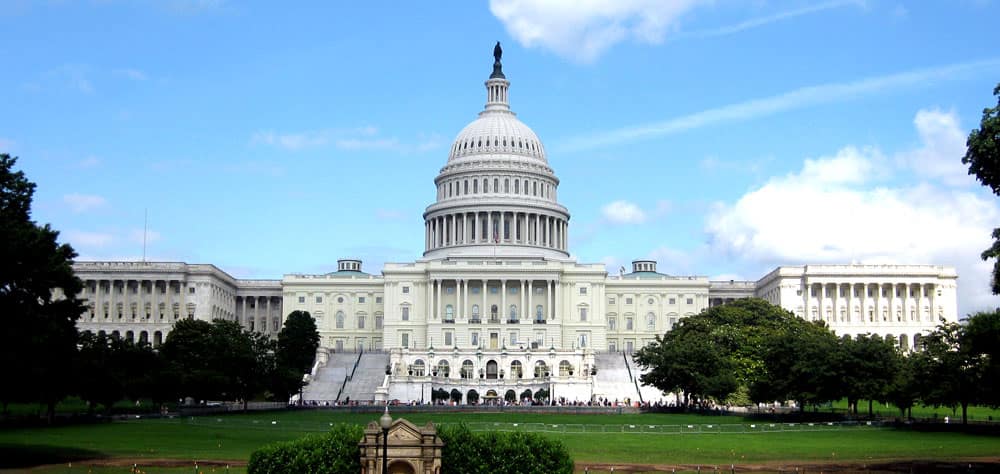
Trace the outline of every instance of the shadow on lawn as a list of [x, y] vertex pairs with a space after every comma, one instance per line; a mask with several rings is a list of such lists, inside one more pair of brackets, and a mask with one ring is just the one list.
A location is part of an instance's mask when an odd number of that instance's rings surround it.
[[65, 463], [84, 460], [101, 459], [107, 457], [103, 453], [83, 449], [42, 445], [0, 444], [0, 469], [23, 468], [49, 464]]

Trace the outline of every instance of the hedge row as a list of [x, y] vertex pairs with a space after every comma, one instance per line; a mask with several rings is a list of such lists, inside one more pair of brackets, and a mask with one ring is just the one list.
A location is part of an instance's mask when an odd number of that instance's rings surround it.
[[[492, 432], [474, 433], [464, 425], [438, 428], [438, 434], [445, 444], [442, 453], [442, 474], [572, 474], [573, 463], [564, 445], [560, 442], [535, 433], [511, 432]], [[337, 425], [328, 433], [321, 435], [311, 435], [299, 440], [275, 443], [256, 450], [251, 454], [247, 468], [248, 474], [320, 473], [343, 474], [355, 474], [361, 471], [359, 443], [364, 433], [359, 425]]]
[[260, 448], [251, 454], [247, 467], [247, 474], [289, 474], [312, 473], [343, 474], [358, 474], [361, 470], [359, 443], [363, 436], [363, 428], [356, 425], [337, 424], [330, 432], [320, 435], [310, 435], [298, 440], [276, 443]]

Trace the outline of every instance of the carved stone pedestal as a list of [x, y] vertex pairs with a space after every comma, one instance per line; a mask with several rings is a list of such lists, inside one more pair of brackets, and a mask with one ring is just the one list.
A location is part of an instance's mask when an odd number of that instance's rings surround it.
[[[441, 455], [443, 443], [437, 435], [434, 426], [430, 423], [421, 428], [404, 419], [395, 419], [388, 431], [388, 473], [393, 474], [439, 474], [441, 467]], [[379, 424], [371, 421], [365, 429], [364, 436], [359, 445], [361, 452], [362, 474], [382, 474], [383, 434]]]

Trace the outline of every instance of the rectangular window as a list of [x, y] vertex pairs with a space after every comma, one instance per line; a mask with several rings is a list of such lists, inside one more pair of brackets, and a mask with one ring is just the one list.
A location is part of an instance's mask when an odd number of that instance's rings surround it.
[[365, 320], [365, 316], [361, 315], [359, 315], [357, 321], [357, 328], [360, 329], [365, 329], [365, 325], [366, 321]]
[[686, 300], [686, 304], [688, 305], [692, 305], [694, 302], [693, 298], [687, 298]]
[[589, 338], [588, 333], [580, 333], [578, 339], [579, 348], [584, 349], [587, 347]]
[[497, 294], [498, 292], [498, 287], [489, 287], [489, 292], [492, 294]]
[[190, 286], [192, 287], [189, 287], [189, 294], [194, 294], [195, 292], [196, 291], [194, 286]]
[[508, 342], [511, 346], [515, 346], [519, 343], [518, 338], [518, 331], [510, 331], [509, 334], [509, 338]]
[[303, 304], [305, 303], [305, 297], [303, 296], [299, 296], [298, 299], [298, 303]]
[[581, 309], [580, 307], [580, 321], [587, 321], [587, 309], [586, 307], [582, 307]]
[[609, 317], [608, 320], [608, 329], [614, 331], [616, 328], [616, 318], [614, 317]]
[[634, 341], [632, 340], [626, 340], [625, 343], [625, 352], [630, 353], [634, 352]]
[[451, 331], [446, 331], [444, 334], [444, 342], [445, 346], [449, 346], [449, 347], [453, 345], [453, 332]]
[[366, 302], [366, 298], [363, 296], [359, 296], [358, 299], [358, 303], [363, 304]]
[[455, 290], [455, 287], [446, 287], [445, 290], [446, 294], [454, 294]]
[[674, 298], [670, 298], [669, 297], [668, 304], [672, 305], [676, 304], [676, 299]]
[[518, 288], [516, 287], [513, 287], [509, 288], [509, 293], [512, 294], [517, 294], [518, 292]]
[[626, 320], [626, 330], [630, 330], [629, 331], [633, 330], [634, 326], [634, 321], [632, 317], [627, 317]]
[[633, 298], [629, 297], [628, 296], [625, 300], [625, 304], [628, 305], [632, 305], [633, 303]]
[[407, 333], [401, 333], [401, 347], [406, 348], [410, 347], [409, 346], [409, 334]]
[[541, 287], [537, 287], [534, 289], [535, 293], [536, 294], [542, 294], [544, 290], [545, 289]]
[[587, 288], [585, 287], [580, 287], [579, 290], [579, 294], [582, 295], [586, 295], [587, 293]]
[[472, 294], [480, 294], [480, 287], [474, 287], [470, 290]]
[[470, 341], [472, 346], [474, 347], [478, 347], [479, 345], [479, 332], [471, 332], [470, 335]]
[[319, 296], [315, 297], [315, 302], [318, 303], [322, 303], [322, 296]]
[[407, 306], [403, 306], [402, 309], [402, 320], [404, 321], [408, 321], [409, 319], [409, 307]]
[[402, 293], [404, 294], [408, 294], [409, 292], [409, 287], [407, 286], [403, 286], [402, 289]]
[[378, 314], [375, 318], [375, 328], [378, 329], [382, 329], [383, 327], [383, 316]]
[[609, 352], [616, 352], [617, 350], [617, 348], [616, 341], [609, 341], [608, 344], [608, 348]]
[[614, 305], [615, 303], [615, 298], [609, 298], [608, 300], [608, 304], [610, 305]]
[[377, 296], [375, 299], [375, 303], [377, 304], [381, 304], [383, 303], [383, 299], [381, 296]]

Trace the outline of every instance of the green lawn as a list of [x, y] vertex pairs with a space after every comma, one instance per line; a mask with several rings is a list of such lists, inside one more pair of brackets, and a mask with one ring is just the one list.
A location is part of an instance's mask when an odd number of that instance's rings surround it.
[[[957, 406], [954, 411], [949, 407], [938, 407], [918, 405], [912, 408], [912, 416], [919, 419], [934, 418], [942, 419], [946, 416], [961, 420], [961, 408]], [[989, 419], [1000, 421], [1000, 410], [981, 406], [969, 406], [968, 411], [969, 421], [985, 421]], [[891, 417], [899, 417], [900, 411], [895, 405], [876, 402], [873, 405], [873, 411], [876, 416]], [[842, 400], [832, 403], [830, 407], [819, 411], [830, 411], [830, 408], [839, 413], [846, 413], [847, 407], [847, 400]], [[868, 401], [864, 400], [858, 403], [858, 415], [868, 415]]]
[[[709, 464], [826, 461], [855, 461], [909, 459], [952, 459], [1000, 454], [1000, 437], [966, 435], [955, 433], [921, 433], [863, 426], [840, 428], [817, 424], [814, 431], [733, 433], [727, 431], [752, 431], [750, 423], [758, 429], [764, 425], [740, 417], [656, 414], [610, 415], [565, 415], [510, 413], [402, 413], [403, 417], [417, 424], [466, 422], [478, 426], [497, 423], [508, 429], [516, 422], [521, 428], [533, 423], [557, 426], [556, 430], [579, 431], [579, 424], [614, 432], [588, 433], [561, 432], [545, 434], [563, 440], [577, 463], [600, 462]], [[7, 464], [19, 456], [33, 459], [51, 453], [55, 464], [85, 458], [159, 458], [245, 461], [254, 449], [270, 442], [298, 438], [308, 433], [324, 431], [334, 422], [364, 424], [377, 419], [377, 414], [355, 414], [330, 411], [289, 411], [159, 420], [141, 419], [94, 425], [0, 430], [0, 460], [0, 464]], [[667, 424], [680, 431], [721, 430], [727, 433], [695, 434], [649, 434], [621, 433], [632, 428], [660, 427]], [[68, 467], [43, 472], [87, 472]], [[190, 470], [143, 470], [147, 472], [194, 472]]]

